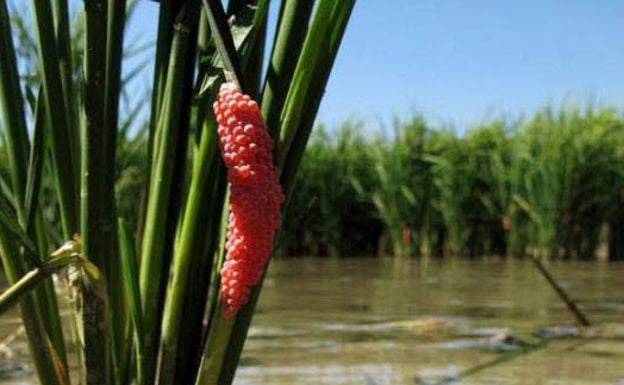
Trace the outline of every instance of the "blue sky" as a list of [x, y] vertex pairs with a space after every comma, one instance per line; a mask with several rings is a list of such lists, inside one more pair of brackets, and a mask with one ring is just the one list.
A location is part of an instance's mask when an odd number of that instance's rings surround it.
[[[557, 105], [564, 100], [575, 103], [584, 103], [590, 100], [606, 106], [624, 107], [624, 0], [535, 0], [513, 1], [477, 0], [358, 0], [330, 79], [317, 121], [333, 126], [350, 117], [366, 120], [372, 128], [383, 122], [389, 125], [393, 117], [409, 117], [412, 112], [420, 112], [434, 124], [452, 124], [460, 130], [491, 117], [503, 115], [511, 117], [528, 114], [549, 103]], [[139, 0], [145, 4], [139, 8], [138, 26], [155, 29], [155, 3]]]
[[605, 105], [621, 105], [624, 101], [624, 1], [612, 0], [587, 1], [563, 0], [528, 1], [444, 0], [392, 1], [361, 0], [357, 4], [329, 85], [320, 116], [323, 121], [339, 121], [350, 114], [360, 117], [389, 119], [393, 116], [407, 116], [414, 110], [419, 111], [432, 121], [452, 121], [460, 128], [488, 117], [504, 114], [513, 116], [531, 112], [547, 103], [558, 103], [565, 98], [578, 102], [584, 102], [592, 98]]

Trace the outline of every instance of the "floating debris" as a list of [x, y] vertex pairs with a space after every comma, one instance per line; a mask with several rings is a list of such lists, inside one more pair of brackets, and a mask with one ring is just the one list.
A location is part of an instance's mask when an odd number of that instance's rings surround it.
[[581, 327], [574, 325], [558, 325], [556, 326], [550, 326], [537, 329], [534, 333], [534, 335], [540, 338], [547, 339], [559, 338], [572, 337], [578, 337], [581, 333]]

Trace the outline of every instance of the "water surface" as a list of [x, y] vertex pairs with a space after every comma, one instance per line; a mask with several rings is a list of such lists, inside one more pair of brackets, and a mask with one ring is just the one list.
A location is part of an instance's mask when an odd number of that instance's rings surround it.
[[624, 276], [624, 264], [588, 262], [552, 263], [549, 268], [596, 326], [584, 331], [574, 326], [574, 319], [530, 262], [517, 260], [478, 260], [350, 259], [324, 259], [310, 258], [278, 260], [272, 262], [236, 379], [235, 385], [364, 384], [481, 384], [526, 385], [549, 384], [624, 385], [624, 294], [621, 283]]
[[[358, 258], [340, 259], [301, 258], [272, 261], [234, 385], [388, 385], [392, 384], [439, 385], [624, 385], [624, 263], [572, 262], [549, 264], [549, 269], [596, 326], [582, 331], [574, 325], [574, 319], [530, 262], [511, 259], [462, 260], [458, 259], [435, 260]], [[0, 319], [0, 342], [7, 342], [8, 351], [0, 344], [0, 385], [25, 385], [37, 383], [27, 359], [28, 351], [24, 337], [19, 331], [21, 323], [15, 308]], [[17, 333], [14, 340], [5, 340], [13, 333]]]

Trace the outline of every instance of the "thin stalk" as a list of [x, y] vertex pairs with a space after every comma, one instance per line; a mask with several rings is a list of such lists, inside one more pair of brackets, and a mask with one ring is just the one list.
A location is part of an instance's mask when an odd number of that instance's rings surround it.
[[[170, 334], [165, 330], [169, 303], [172, 292], [178, 289], [177, 284], [172, 284], [171, 280], [174, 279], [171, 274], [175, 275], [175, 259], [180, 249], [181, 240], [183, 236], [185, 216], [181, 213], [196, 202], [190, 202], [197, 198], [192, 192], [193, 186], [187, 187], [187, 178], [193, 179], [193, 171], [188, 170], [189, 154], [185, 151], [179, 151], [175, 160], [174, 174], [178, 182], [172, 183], [167, 229], [167, 239], [166, 243], [169, 247], [166, 252], [172, 260], [172, 269], [169, 276], [163, 278], [162, 286], [166, 285], [168, 289], [164, 304], [163, 313], [160, 320], [162, 324], [160, 347], [158, 359], [159, 365], [157, 379], [161, 385], [176, 383], [173, 379], [178, 371], [176, 366], [177, 346], [170, 351], [169, 338]], [[179, 149], [189, 149], [189, 135], [191, 123], [191, 109], [193, 109], [193, 118], [196, 119], [207, 106], [192, 107], [192, 98], [194, 86], [194, 74], [196, 67], [198, 28], [201, 2], [192, 0], [185, 4], [185, 16], [183, 21], [189, 30], [185, 62], [186, 66], [184, 71], [185, 75], [182, 81], [182, 98], [180, 107], [183, 112], [180, 116], [177, 129]], [[194, 161], [193, 170], [198, 166]], [[201, 306], [194, 308], [200, 312]], [[198, 254], [191, 252], [197, 259]], [[200, 196], [205, 196], [204, 190]], [[197, 224], [199, 229], [203, 225]], [[196, 211], [193, 215], [199, 214]], [[186, 351], [181, 353], [186, 355]]]
[[[220, 214], [223, 201], [223, 194], [226, 184], [222, 165], [216, 152], [216, 142], [214, 127], [214, 119], [210, 106], [210, 101], [214, 96], [216, 90], [212, 89], [208, 92], [201, 94], [201, 100], [194, 102], [198, 105], [195, 116], [194, 123], [196, 127], [192, 130], [195, 140], [193, 144], [196, 149], [193, 154], [191, 181], [195, 180], [195, 175], [201, 171], [196, 169], [206, 167], [207, 179], [211, 182], [204, 193], [205, 197], [198, 209], [200, 218], [198, 225], [202, 229], [202, 235], [195, 236], [193, 254], [202, 256], [190, 272], [187, 285], [189, 288], [188, 295], [184, 297], [183, 313], [182, 317], [185, 321], [185, 327], [180, 329], [178, 352], [175, 367], [175, 375], [174, 384], [192, 383], [195, 379], [200, 360], [202, 348], [202, 339], [197, 337], [202, 335], [205, 329], [204, 318], [206, 300], [211, 282], [209, 278], [214, 258], [214, 245], [218, 237], [218, 228], [215, 224], [213, 219]], [[215, 50], [210, 38], [210, 31], [206, 18], [206, 12], [201, 12], [198, 34], [198, 52], [200, 56], [197, 78], [193, 95], [199, 94], [203, 84], [211, 69], [211, 63]], [[205, 145], [209, 142], [209, 137], [215, 138], [211, 146], [215, 146], [214, 157], [207, 165], [201, 160]], [[178, 241], [182, 241], [185, 233], [181, 232]]]
[[[104, 106], [105, 120], [105, 134], [106, 164], [112, 166], [107, 169], [108, 173], [107, 180], [114, 181], [115, 177], [115, 168], [117, 133], [119, 109], [119, 98], [121, 90], [121, 78], [123, 41], [125, 28], [126, 6], [126, 0], [108, 0], [108, 13], [106, 59], [105, 69], [106, 73], [104, 90], [105, 94]], [[116, 383], [121, 384], [126, 377], [129, 358], [128, 330], [128, 312], [123, 288], [112, 278], [122, 276], [122, 268], [119, 253], [114, 249], [108, 257], [105, 274], [108, 278], [108, 293], [112, 315], [112, 362], [115, 375]], [[115, 223], [116, 209], [114, 203], [114, 182], [108, 185], [106, 195], [112, 198], [113, 202], [107, 214], [107, 223]], [[117, 245], [119, 241], [115, 225], [112, 230], [106, 233], [110, 238], [106, 241], [110, 245]]]
[[[3, 52], [0, 56], [0, 103], [2, 107], [2, 115], [6, 133], [4, 137], [6, 141], [9, 169], [11, 176], [11, 182], [14, 193], [22, 204], [25, 195], [29, 147], [24, 108], [24, 100], [20, 86], [15, 52], [10, 25], [10, 19], [5, 1], [1, 0], [0, 5], [0, 52]], [[20, 211], [19, 216], [22, 225], [26, 221], [25, 214], [21, 209], [21, 204], [16, 207]]]
[[[74, 64], [72, 58], [72, 45], [70, 33], [69, 13], [67, 0], [56, 0], [52, 2], [57, 45], [58, 59], [66, 109], [66, 118], [70, 125], [68, 128], [69, 144], [72, 153], [78, 156], [80, 140], [79, 129], [79, 104], [76, 97], [79, 94], [73, 78]], [[74, 165], [75, 185], [79, 186], [80, 164], [76, 161]]]
[[36, 215], [36, 205], [38, 201], [40, 187], [45, 156], [45, 117], [43, 96], [40, 88], [35, 109], [34, 124], [33, 143], [29, 158], [27, 182], [25, 190], [24, 207], [26, 222], [25, 226], [26, 232], [30, 235], [36, 234], [34, 226]]
[[174, 22], [176, 11], [178, 7], [174, 7], [173, 2], [169, 1], [159, 2], [159, 26], [158, 30], [154, 72], [154, 89], [152, 92], [152, 98], [150, 120], [150, 134], [148, 144], [148, 158], [149, 164], [148, 171], [151, 171], [155, 162], [154, 155], [155, 157], [154, 149], [158, 148], [159, 138], [157, 134], [161, 110], [165, 96], [166, 89], [167, 73], [169, 66], [169, 60], [171, 53], [173, 30], [171, 26]]
[[590, 322], [583, 312], [579, 309], [575, 302], [574, 302], [563, 288], [558, 284], [556, 280], [544, 265], [538, 257], [531, 257], [531, 259], [538, 270], [541, 274], [555, 291], [559, 297], [566, 305], [568, 309], [572, 314], [580, 325], [584, 327], [592, 326]]
[[[196, 253], [202, 256], [197, 264], [191, 271], [188, 285], [190, 289], [184, 301], [183, 313], [182, 317], [185, 321], [186, 327], [181, 330], [176, 369], [176, 379], [174, 383], [193, 383], [200, 364], [203, 344], [203, 338], [197, 338], [206, 332], [204, 321], [205, 314], [210, 311], [207, 307], [209, 303], [209, 294], [212, 288], [211, 283], [216, 282], [208, 278], [212, 276], [212, 270], [220, 243], [220, 233], [221, 227], [220, 222], [214, 219], [220, 218], [225, 202], [227, 181], [225, 177], [225, 168], [218, 158], [212, 163], [208, 179], [212, 181], [208, 195], [209, 199], [204, 201], [204, 207], [200, 209], [205, 217], [203, 235], [196, 239]], [[197, 304], [203, 304], [199, 311], [197, 308]]]
[[208, 77], [212, 68], [210, 58], [214, 57], [215, 48], [211, 38], [210, 29], [207, 23], [207, 17], [205, 12], [201, 12], [198, 28], [197, 47], [198, 56], [197, 77], [193, 93], [193, 95], [200, 95], [200, 100], [198, 103], [201, 107], [196, 109], [195, 126], [192, 131], [195, 147], [199, 146], [202, 135], [202, 131], [203, 125], [209, 110], [208, 106], [211, 99], [206, 95], [201, 95], [201, 92], [204, 80]]
[[[49, 242], [46, 238], [46, 232], [42, 224], [42, 218], [37, 206], [39, 201], [39, 192], [43, 174], [43, 170], [47, 149], [46, 144], [50, 142], [46, 138], [49, 125], [46, 119], [43, 94], [40, 88], [35, 108], [33, 140], [28, 167], [28, 177], [26, 187], [26, 194], [24, 202], [24, 212], [26, 217], [25, 230], [26, 234], [37, 243], [38, 255], [43, 256], [47, 254]], [[50, 339], [58, 354], [60, 360], [66, 369], [68, 366], [64, 335], [55, 288], [52, 280], [48, 280], [39, 291], [39, 298], [42, 302], [42, 309], [46, 309], [44, 321], [47, 330], [50, 335]], [[34, 266], [40, 266], [42, 260], [37, 260]], [[25, 251], [25, 256], [30, 255]]]
[[234, 327], [234, 318], [224, 318], [221, 313], [221, 308], [218, 306], [215, 316], [215, 320], [212, 324], [208, 336], [208, 340], [205, 345], [205, 349], [203, 358], [195, 385], [211, 385], [224, 384], [220, 380], [220, 376], [226, 356], [226, 351], [231, 342], [230, 338]]
[[140, 294], [138, 265], [134, 249], [134, 243], [124, 220], [119, 219], [118, 223], [120, 238], [120, 246], [125, 287], [128, 294], [129, 305], [133, 326], [133, 333], [136, 358], [136, 385], [145, 385], [145, 361], [144, 352], [145, 348], [144, 343], [144, 326]]
[[[331, 30], [326, 32], [325, 39], [321, 52], [322, 58], [319, 62], [324, 64], [318, 66], [313, 76], [314, 80], [306, 97], [307, 107], [296, 129], [292, 129], [287, 123], [286, 118], [282, 123], [283, 129], [295, 131], [291, 134], [286, 132], [286, 136], [292, 136], [292, 141], [288, 153], [288, 159], [280, 169], [280, 180], [287, 198], [294, 187], [294, 179], [310, 135], [326, 85], [351, 13], [355, 4], [355, 0], [350, 0], [337, 3], [331, 14], [328, 24], [332, 26]], [[299, 108], [291, 105], [303, 102], [290, 98], [290, 92], [284, 110]], [[303, 67], [298, 67], [296, 72], [305, 71], [304, 62], [300, 62]], [[280, 149], [280, 153], [284, 154], [285, 149]]]
[[157, 139], [154, 155], [154, 160], [143, 239], [141, 254], [140, 280], [145, 330], [145, 362], [150, 366], [146, 368], [146, 383], [151, 383], [155, 374], [155, 365], [158, 349], [158, 337], [160, 333], [160, 315], [162, 311], [163, 296], [168, 274], [168, 265], [164, 263], [168, 221], [176, 218], [168, 218], [169, 214], [173, 175], [178, 149], [179, 136], [176, 130], [180, 122], [187, 63], [187, 54], [190, 29], [185, 8], [183, 8], [174, 27], [174, 35], [167, 75], [167, 84], [164, 94], [163, 105], [160, 110], [160, 117], [156, 134]]
[[[205, 132], [202, 138], [197, 162], [194, 168], [188, 199], [182, 223], [182, 228], [174, 256], [172, 268], [172, 282], [165, 306], [163, 317], [162, 348], [162, 364], [161, 371], [173, 375], [173, 365], [175, 361], [180, 330], [177, 326], [180, 322], [184, 301], [188, 288], [188, 278], [192, 266], [195, 269], [196, 263], [191, 261], [197, 260], [198, 255], [195, 251], [196, 238], [202, 233], [200, 223], [204, 218], [199, 214], [207, 188], [210, 165], [216, 151], [214, 143], [214, 135]], [[165, 377], [161, 374], [160, 381], [165, 381]]]
[[57, 43], [55, 39], [55, 35], [52, 13], [49, 2], [32, 0], [36, 24], [37, 45], [44, 92], [46, 99], [46, 112], [48, 116], [53, 134], [50, 135], [55, 174], [55, 183], [61, 208], [61, 219], [63, 227], [64, 237], [68, 240], [78, 229], [78, 189], [75, 172], [78, 162], [78, 157], [71, 145], [71, 126], [67, 119], [67, 111], [58, 59]]
[[[181, 330], [179, 326], [182, 322], [184, 299], [190, 289], [189, 284], [189, 276], [191, 272], [201, 262], [197, 259], [206, 257], [196, 251], [197, 238], [203, 235], [206, 218], [202, 215], [201, 208], [205, 205], [208, 183], [215, 181], [209, 179], [211, 167], [217, 152], [217, 144], [216, 131], [213, 124], [206, 124], [201, 140], [197, 161], [194, 166], [188, 198], [182, 222], [180, 235], [172, 263], [172, 273], [170, 289], [168, 293], [163, 316], [162, 337], [161, 341], [160, 372], [159, 380], [161, 385], [172, 384], [175, 372], [175, 365], [178, 353], [178, 347]], [[209, 200], [215, 197], [208, 197]]]
[[[3, 0], [0, 4], [0, 52], [4, 53], [0, 57], [0, 103], [7, 133], [5, 137], [7, 142], [13, 193], [17, 202], [15, 206], [21, 226], [32, 239], [37, 239], [32, 223], [35, 211], [33, 198], [36, 198], [37, 185], [40, 181], [44, 149], [42, 143], [42, 123], [41, 119], [35, 123], [35, 146], [31, 149], [28, 140], [25, 118], [24, 101], [19, 82], [19, 76], [6, 4]], [[67, 367], [67, 363], [62, 330], [59, 317], [55, 294], [49, 282], [37, 293], [36, 301], [42, 312], [41, 316], [44, 324], [50, 334], [51, 343], [55, 347], [64, 366]], [[31, 258], [23, 267], [30, 268], [38, 265], [39, 261], [35, 258]], [[33, 161], [29, 164], [29, 156]], [[36, 111], [35, 116], [41, 116]]]
[[154, 72], [154, 89], [152, 93], [152, 107], [150, 127], [152, 127], [151, 131], [155, 131], [159, 120], [160, 110], [162, 106], [165, 93], [168, 67], [172, 43], [173, 30], [171, 26], [175, 19], [176, 11], [172, 1], [159, 2], [159, 19]]
[[[116, 226], [112, 216], [114, 212], [114, 196], [111, 192], [111, 187], [114, 183], [113, 176], [114, 159], [109, 159], [110, 147], [116, 145], [106, 125], [106, 49], [108, 9], [105, 0], [85, 0], [86, 40], [84, 105], [85, 115], [85, 123], [82, 139], [81, 231], [84, 255], [91, 261], [111, 280], [108, 258], [117, 258], [118, 243], [114, 242]], [[111, 315], [108, 308], [108, 300], [90, 287], [84, 286], [83, 318], [85, 346], [85, 361], [88, 385], [111, 384], [118, 381], [113, 375], [111, 357]]]
[[[328, 28], [328, 23], [331, 17], [334, 1], [320, 0], [318, 4], [297, 63], [281, 115], [280, 126], [280, 140], [276, 150], [277, 156], [277, 163], [280, 168], [284, 166], [289, 149], [294, 138], [298, 131], [299, 125], [302, 120], [303, 113], [307, 110], [309, 101], [308, 94], [313, 82], [315, 73], [318, 69], [322, 64], [321, 59], [324, 55], [329, 43]], [[312, 68], [316, 71], [308, 70]], [[303, 99], [307, 103], [302, 103]]]
[[172, 39], [173, 30], [171, 26], [173, 23], [175, 15], [174, 8], [171, 1], [159, 2], [159, 18], [154, 70], [153, 89], [151, 97], [151, 109], [148, 135], [147, 154], [147, 171], [146, 180], [140, 206], [138, 227], [137, 232], [137, 239], [142, 241], [145, 228], [145, 224], [149, 194], [151, 187], [152, 176], [156, 162], [155, 158], [155, 149], [158, 148], [158, 125], [160, 118], [160, 109], [163, 105]]
[[261, 80], [263, 69], [265, 51], [264, 47], [265, 47], [267, 31], [267, 24], [265, 19], [261, 25], [256, 36], [255, 37], [257, 41], [252, 47], [247, 50], [249, 52], [247, 60], [245, 60], [245, 84], [248, 84], [246, 92], [255, 100], [258, 100], [261, 84]]
[[284, 0], [282, 4], [279, 23], [276, 30], [275, 41], [262, 94], [262, 112], [271, 135], [275, 140], [279, 135], [279, 122], [281, 113], [297, 62], [305, 37], [314, 2], [307, 0]]
[[[208, 294], [209, 306], [207, 314], [209, 322], [208, 327], [208, 331], [212, 328], [212, 324], [216, 319], [215, 315], [220, 306], [219, 300], [220, 292], [220, 272], [223, 266], [225, 260], [226, 252], [225, 245], [227, 241], [227, 230], [229, 214], [230, 191], [229, 184], [223, 193], [225, 193], [220, 215], [218, 246], [217, 247], [216, 259], [213, 270], [212, 269], [210, 290]], [[204, 335], [204, 340], [208, 340], [208, 335]], [[228, 172], [223, 169], [224, 174]]]

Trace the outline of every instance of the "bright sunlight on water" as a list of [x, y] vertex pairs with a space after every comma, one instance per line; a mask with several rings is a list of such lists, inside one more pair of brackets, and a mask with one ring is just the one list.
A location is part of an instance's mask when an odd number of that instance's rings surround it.
[[[594, 326], [581, 331], [574, 324], [574, 319], [530, 261], [509, 259], [471, 260], [457, 259], [435, 260], [358, 258], [340, 259], [303, 258], [276, 260], [272, 262], [235, 381], [236, 385], [299, 385], [316, 384], [339, 385], [387, 385], [391, 384], [438, 385], [472, 385], [481, 384], [514, 385], [624, 385], [624, 293], [621, 289], [624, 263], [576, 262], [553, 263], [548, 266], [560, 283], [578, 303]], [[23, 385], [36, 383], [17, 313], [15, 309], [0, 319], [0, 384]]]
[[574, 319], [530, 261], [508, 259], [496, 260], [333, 259], [311, 259], [273, 260], [252, 326], [235, 385], [296, 385], [311, 384], [346, 385], [427, 384], [462, 385], [475, 384], [530, 385], [544, 384], [589, 385], [624, 384], [624, 292], [620, 290], [624, 269], [624, 264], [588, 262], [552, 263], [549, 268], [595, 326], [583, 331], [574, 326]]

